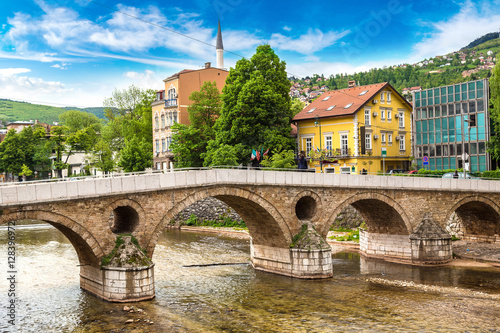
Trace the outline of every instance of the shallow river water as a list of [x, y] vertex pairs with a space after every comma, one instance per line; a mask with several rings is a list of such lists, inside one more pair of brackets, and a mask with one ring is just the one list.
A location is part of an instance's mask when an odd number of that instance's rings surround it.
[[[7, 233], [5, 227], [0, 227], [0, 298], [2, 306], [0, 320], [0, 332], [390, 332], [500, 332], [500, 270], [444, 267], [421, 268], [362, 259], [358, 254], [340, 253], [334, 255], [334, 278], [325, 280], [301, 280], [255, 271], [249, 264], [249, 241], [219, 236], [167, 230], [160, 238], [153, 257], [155, 264], [156, 298], [151, 301], [127, 304], [136, 306], [144, 311], [131, 313], [122, 311], [124, 304], [107, 303], [79, 289], [79, 272], [77, 255], [72, 246], [60, 232], [46, 224], [16, 227], [17, 255], [17, 309], [15, 326], [8, 324], [6, 316], [7, 292]], [[235, 263], [231, 265], [192, 267], [186, 266], [215, 263]], [[127, 318], [141, 321], [126, 324]]]

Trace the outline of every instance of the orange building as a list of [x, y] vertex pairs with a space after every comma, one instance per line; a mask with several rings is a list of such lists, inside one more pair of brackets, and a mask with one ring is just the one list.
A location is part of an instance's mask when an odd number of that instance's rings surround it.
[[171, 169], [174, 157], [170, 147], [172, 140], [172, 125], [176, 123], [185, 124], [189, 124], [189, 115], [187, 109], [192, 102], [189, 98], [192, 92], [199, 91], [204, 82], [209, 81], [214, 81], [221, 92], [229, 71], [223, 68], [223, 61], [222, 54], [223, 50], [220, 23], [218, 29], [216, 53], [217, 61], [217, 68], [211, 66], [210, 62], [206, 62], [204, 69], [194, 70], [185, 69], [163, 80], [165, 89], [157, 91], [157, 98], [152, 104], [153, 130], [153, 157], [154, 169], [161, 170]]

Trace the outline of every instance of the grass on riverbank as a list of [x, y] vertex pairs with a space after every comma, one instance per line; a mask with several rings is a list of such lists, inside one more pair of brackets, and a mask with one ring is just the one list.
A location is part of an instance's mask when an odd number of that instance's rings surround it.
[[248, 228], [243, 220], [234, 220], [227, 216], [220, 216], [218, 220], [200, 220], [196, 215], [192, 214], [183, 224], [187, 226], [198, 226], [221, 227], [225, 227], [237, 229], [247, 230]]
[[334, 235], [327, 237], [330, 239], [337, 241], [350, 241], [352, 242], [359, 243], [359, 228], [355, 229], [355, 230], [343, 228], [338, 228], [340, 229], [332, 230], [335, 233], [340, 233], [343, 235]]

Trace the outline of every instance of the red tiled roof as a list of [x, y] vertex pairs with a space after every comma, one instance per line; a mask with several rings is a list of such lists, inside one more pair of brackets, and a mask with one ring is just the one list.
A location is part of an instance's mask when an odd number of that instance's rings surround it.
[[186, 73], [191, 72], [196, 70], [185, 69], [181, 71], [172, 75], [165, 80], [168, 80], [172, 78], [178, 77], [181, 73], [182, 74]]
[[[391, 86], [386, 82], [382, 83], [368, 85], [326, 92], [310, 104], [295, 116], [293, 120], [299, 120], [312, 119], [318, 116], [321, 118], [328, 117], [352, 115], [368, 102], [374, 98], [377, 93], [387, 86]], [[350, 107], [346, 108], [344, 107], [352, 103]], [[364, 94], [360, 95], [363, 91], [368, 91]], [[333, 106], [336, 106], [330, 110], [326, 110]], [[329, 98], [325, 100], [328, 96]]]

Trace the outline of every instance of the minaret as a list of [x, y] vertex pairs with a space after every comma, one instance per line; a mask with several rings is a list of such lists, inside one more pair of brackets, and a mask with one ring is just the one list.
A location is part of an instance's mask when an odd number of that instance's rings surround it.
[[216, 47], [216, 67], [220, 69], [224, 69], [223, 50], [223, 46], [221, 30], [220, 21], [219, 19], [218, 25], [218, 29]]

